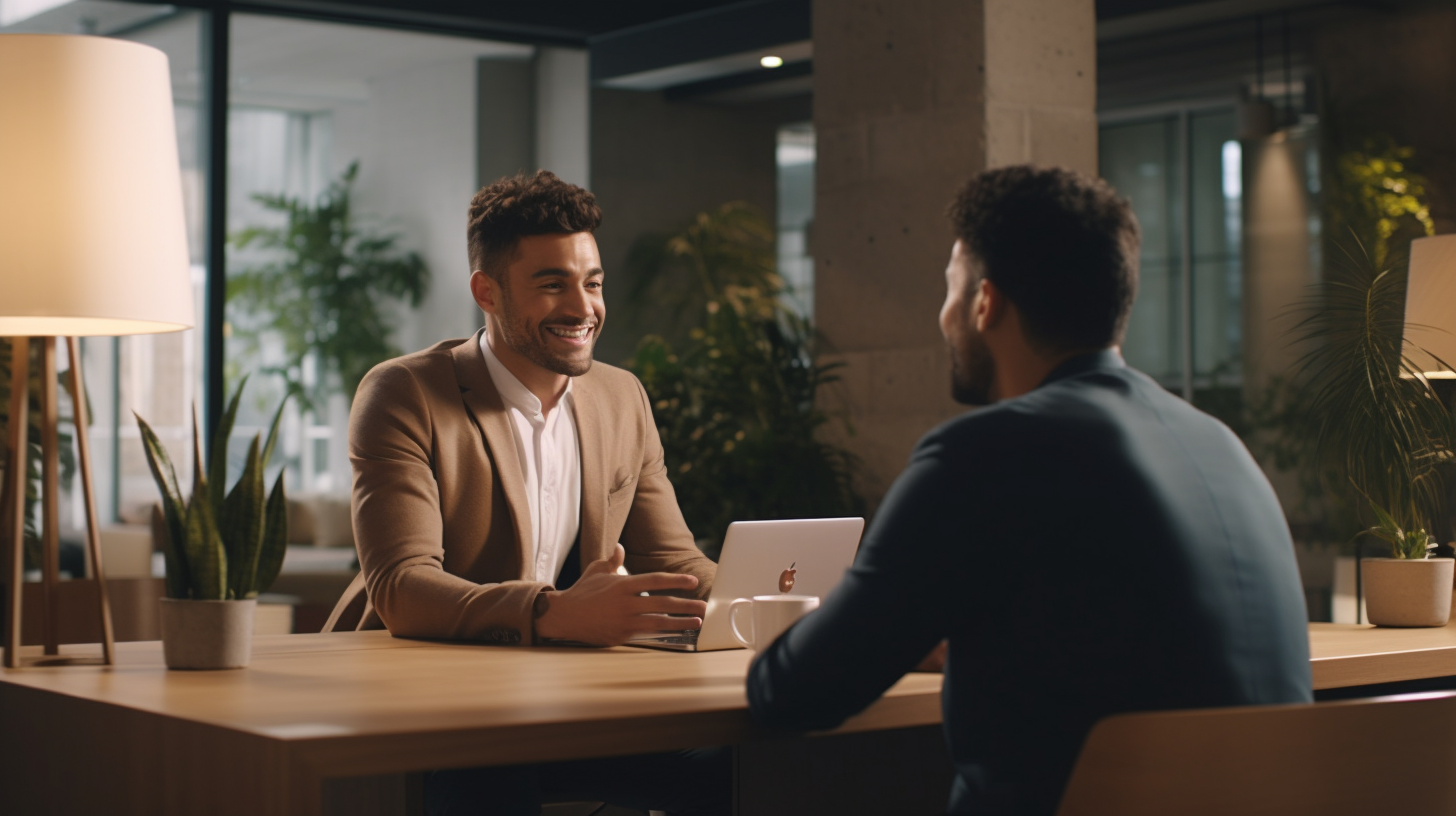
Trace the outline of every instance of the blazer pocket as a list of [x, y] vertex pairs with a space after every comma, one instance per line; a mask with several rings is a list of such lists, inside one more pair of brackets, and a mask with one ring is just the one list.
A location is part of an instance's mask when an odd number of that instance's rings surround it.
[[608, 492], [608, 506], [613, 505], [623, 500], [630, 499], [635, 495], [636, 475], [624, 468], [619, 470], [614, 481], [615, 486]]

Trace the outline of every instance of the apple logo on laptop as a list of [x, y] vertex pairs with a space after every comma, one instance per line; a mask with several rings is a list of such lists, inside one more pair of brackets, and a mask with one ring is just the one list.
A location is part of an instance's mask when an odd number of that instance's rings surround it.
[[778, 584], [779, 588], [782, 593], [789, 593], [793, 588], [795, 584], [796, 562], [792, 562], [790, 567], [782, 572], [779, 578]]

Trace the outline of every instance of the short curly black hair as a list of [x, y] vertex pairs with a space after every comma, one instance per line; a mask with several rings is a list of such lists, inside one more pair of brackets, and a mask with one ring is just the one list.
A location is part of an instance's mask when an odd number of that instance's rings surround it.
[[1104, 182], [1065, 169], [1019, 165], [984, 171], [967, 182], [948, 209], [956, 237], [983, 263], [985, 277], [998, 287], [1021, 314], [1028, 341], [1040, 347], [1056, 350], [1089, 349], [1121, 344], [1137, 289], [1140, 228], [1129, 203]]
[[480, 270], [500, 282], [521, 238], [531, 236], [595, 231], [601, 225], [602, 213], [591, 192], [563, 181], [549, 171], [539, 170], [532, 174], [521, 173], [499, 179], [478, 191], [471, 200], [468, 213], [467, 241], [471, 270]]

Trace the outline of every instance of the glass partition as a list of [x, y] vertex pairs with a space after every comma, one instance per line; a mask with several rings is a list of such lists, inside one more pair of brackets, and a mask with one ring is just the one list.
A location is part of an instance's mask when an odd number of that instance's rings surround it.
[[1165, 386], [1191, 397], [1201, 406], [1220, 414], [1220, 405], [1242, 388], [1241, 156], [1231, 109], [1174, 112], [1102, 125], [1099, 136], [1101, 176], [1130, 201], [1142, 227], [1140, 286], [1122, 352], [1130, 364], [1154, 377]]
[[[478, 99], [477, 78], [481, 61], [533, 59], [534, 50], [527, 46], [237, 13], [231, 19], [227, 220], [228, 234], [227, 383], [230, 392], [245, 374], [250, 376], [231, 453], [240, 458], [253, 434], [265, 430], [275, 408], [287, 393], [279, 449], [287, 466], [290, 495], [348, 494], [351, 476], [345, 445], [349, 407], [357, 381], [375, 362], [474, 331], [480, 317], [466, 290], [465, 210], [476, 187], [478, 109], [491, 101]], [[535, 123], [519, 122], [529, 136]]]

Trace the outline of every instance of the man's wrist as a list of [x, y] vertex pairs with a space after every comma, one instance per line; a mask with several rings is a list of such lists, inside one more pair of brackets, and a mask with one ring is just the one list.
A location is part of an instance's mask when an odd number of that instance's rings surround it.
[[546, 615], [550, 608], [552, 591], [548, 590], [541, 590], [536, 596], [533, 603], [532, 616], [532, 629], [533, 643], [539, 643], [547, 637], [540, 631], [539, 624], [542, 618]]

